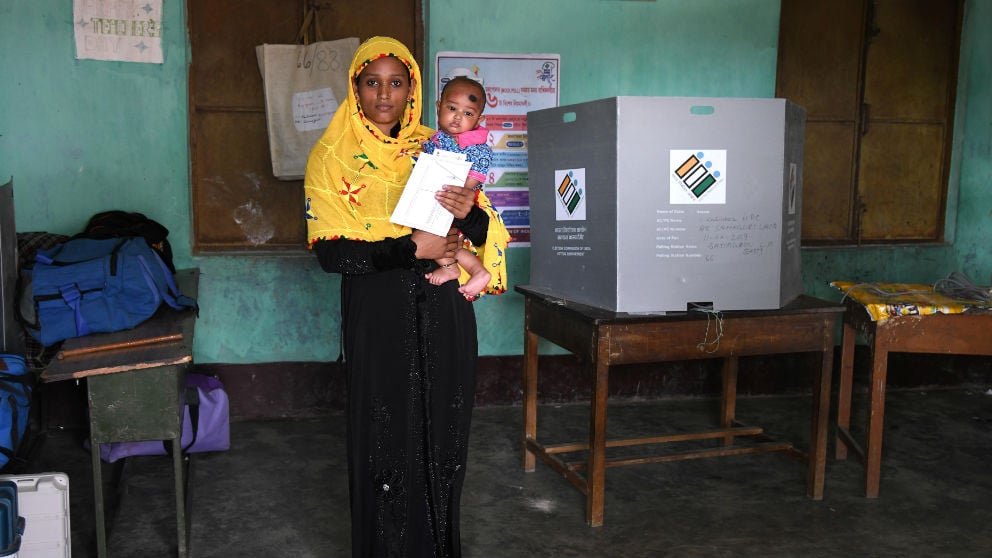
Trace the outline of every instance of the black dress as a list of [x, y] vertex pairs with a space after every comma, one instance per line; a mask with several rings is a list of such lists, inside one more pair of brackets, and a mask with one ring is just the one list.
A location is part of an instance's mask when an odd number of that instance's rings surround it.
[[[423, 276], [437, 265], [431, 261], [414, 259], [415, 243], [407, 236], [375, 242], [342, 240], [320, 241], [312, 246], [324, 271], [342, 273], [342, 343], [348, 380], [348, 447], [353, 557], [460, 557], [459, 502], [465, 473], [469, 430], [475, 392], [478, 349], [474, 308], [457, 290], [456, 280], [434, 287]], [[465, 220], [456, 220], [455, 225], [477, 245], [484, 243], [489, 217], [476, 207]]]

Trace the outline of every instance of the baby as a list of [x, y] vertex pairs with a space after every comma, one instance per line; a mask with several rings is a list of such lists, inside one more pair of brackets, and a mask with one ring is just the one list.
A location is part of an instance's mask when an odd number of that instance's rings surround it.
[[[478, 125], [485, 106], [485, 91], [480, 83], [467, 77], [461, 76], [449, 80], [441, 92], [441, 97], [437, 104], [438, 131], [424, 144], [424, 153], [432, 153], [438, 149], [464, 154], [472, 166], [464, 185], [465, 188], [477, 189], [485, 179], [492, 160], [492, 150], [487, 143], [488, 130]], [[490, 281], [491, 275], [484, 267], [481, 261], [468, 249], [460, 247], [453, 258], [436, 260], [440, 267], [425, 276], [431, 283], [438, 286], [461, 275], [456, 263], [471, 276], [458, 290], [472, 300], [484, 290]]]

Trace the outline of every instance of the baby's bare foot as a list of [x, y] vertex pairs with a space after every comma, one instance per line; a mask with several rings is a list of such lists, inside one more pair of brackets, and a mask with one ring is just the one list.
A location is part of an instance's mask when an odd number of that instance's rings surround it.
[[468, 282], [459, 288], [459, 292], [473, 299], [483, 292], [490, 281], [491, 275], [488, 271], [483, 270], [471, 276]]
[[440, 267], [432, 272], [425, 275], [425, 276], [431, 284], [436, 286], [457, 278], [459, 277], [460, 271], [457, 265], [450, 265], [447, 267]]

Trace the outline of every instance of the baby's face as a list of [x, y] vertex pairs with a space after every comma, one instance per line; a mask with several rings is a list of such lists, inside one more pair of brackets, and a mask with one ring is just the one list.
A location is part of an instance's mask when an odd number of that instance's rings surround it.
[[447, 85], [442, 93], [442, 97], [437, 103], [438, 127], [449, 135], [456, 135], [476, 128], [481, 118], [484, 107], [484, 98], [479, 96], [478, 89], [468, 84], [455, 83]]

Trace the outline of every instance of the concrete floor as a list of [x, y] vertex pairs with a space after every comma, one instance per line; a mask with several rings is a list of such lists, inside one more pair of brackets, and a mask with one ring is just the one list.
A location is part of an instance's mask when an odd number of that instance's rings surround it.
[[[468, 474], [463, 499], [463, 553], [466, 558], [560, 557], [792, 557], [991, 556], [992, 552], [992, 474], [988, 473], [992, 450], [992, 395], [978, 389], [890, 391], [887, 400], [881, 495], [877, 500], [863, 498], [863, 471], [857, 460], [835, 461], [831, 439], [824, 500], [815, 502], [805, 497], [805, 465], [783, 454], [760, 454], [614, 468], [607, 471], [605, 526], [590, 529], [584, 522], [584, 495], [540, 462], [535, 473], [523, 473], [519, 449], [521, 407], [482, 407], [475, 411]], [[350, 557], [343, 418], [332, 416], [318, 419], [238, 422], [232, 424], [232, 450], [194, 456], [192, 483], [192, 556], [199, 557]], [[162, 456], [129, 459], [120, 486], [120, 501], [109, 532], [111, 557], [155, 557], [176, 555], [170, 460]], [[70, 479], [73, 558], [95, 557], [89, 457], [79, 442], [84, 433], [61, 429], [41, 438], [25, 469], [68, 472]], [[612, 403], [608, 427], [611, 437], [629, 437], [714, 426], [719, 402], [710, 399]], [[763, 426], [769, 434], [806, 450], [809, 433], [809, 397], [741, 398], [736, 415], [745, 423]], [[547, 443], [580, 440], [588, 421], [585, 404], [541, 407], [538, 438]], [[855, 398], [856, 418], [863, 421], [863, 399]]]

